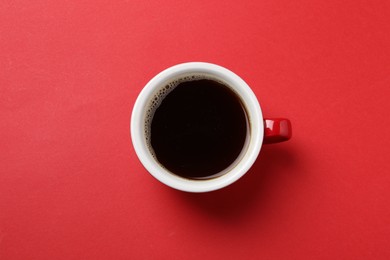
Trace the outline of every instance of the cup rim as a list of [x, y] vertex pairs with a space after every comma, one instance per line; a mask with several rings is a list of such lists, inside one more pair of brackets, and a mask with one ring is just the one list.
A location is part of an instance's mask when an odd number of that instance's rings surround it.
[[[262, 145], [264, 134], [264, 126], [262, 113], [260, 105], [255, 95], [252, 90], [243, 79], [228, 69], [215, 64], [204, 62], [187, 62], [172, 66], [160, 72], [149, 81], [141, 91], [137, 98], [132, 111], [130, 122], [130, 134], [134, 149], [139, 159], [148, 172], [159, 181], [175, 189], [190, 192], [206, 192], [220, 189], [233, 183], [243, 176], [253, 164], [258, 156]], [[144, 131], [143, 127], [144, 123], [145, 112], [148, 102], [155, 92], [158, 87], [168, 80], [187, 73], [207, 73], [226, 82], [229, 86], [233, 88], [240, 97], [246, 108], [248, 115], [251, 134], [248, 147], [242, 159], [228, 172], [218, 177], [204, 180], [198, 180], [186, 179], [173, 174], [168, 171], [159, 164], [151, 154], [146, 143]]]

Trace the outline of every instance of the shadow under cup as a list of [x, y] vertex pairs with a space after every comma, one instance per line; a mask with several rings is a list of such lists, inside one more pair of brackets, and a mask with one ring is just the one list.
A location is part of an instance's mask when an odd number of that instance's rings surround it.
[[203, 63], [185, 63], [170, 68], [160, 73], [149, 82], [141, 92], [134, 106], [131, 123], [131, 134], [136, 153], [144, 166], [153, 176], [170, 187], [184, 191], [199, 192], [215, 190], [226, 186], [234, 182], [247, 172], [257, 157], [263, 140], [263, 120], [260, 107], [254, 94], [247, 84], [234, 73], [222, 67], [213, 64]]

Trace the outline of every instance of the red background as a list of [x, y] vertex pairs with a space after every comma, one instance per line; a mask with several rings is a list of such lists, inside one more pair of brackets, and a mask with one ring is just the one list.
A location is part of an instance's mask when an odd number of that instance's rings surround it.
[[[0, 4], [0, 259], [244, 259], [390, 259], [390, 139], [389, 103], [390, 91], [390, 1], [384, 0], [314, 1], [310, 0], [214, 1], [47, 1], [5, 1]], [[136, 157], [129, 137], [129, 118], [137, 95], [150, 78], [168, 66], [187, 61], [208, 61], [227, 67], [242, 77], [253, 89], [260, 101], [265, 116], [289, 117], [293, 124], [293, 138], [290, 142], [264, 147], [253, 168], [238, 182], [223, 190], [204, 194], [192, 194], [176, 191], [162, 185], [147, 173]]]

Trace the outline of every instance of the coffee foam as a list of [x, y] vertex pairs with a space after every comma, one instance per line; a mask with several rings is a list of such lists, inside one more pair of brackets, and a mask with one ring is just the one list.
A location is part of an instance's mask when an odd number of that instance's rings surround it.
[[205, 74], [186, 74], [185, 76], [181, 76], [175, 79], [172, 79], [164, 84], [161, 84], [159, 88], [149, 100], [147, 106], [144, 123], [144, 133], [147, 146], [153, 157], [156, 158], [154, 151], [151, 145], [151, 125], [155, 112], [162, 102], [167, 95], [177, 87], [180, 83], [205, 79], [213, 80], [218, 82], [228, 87], [228, 85], [220, 80], [212, 76]]

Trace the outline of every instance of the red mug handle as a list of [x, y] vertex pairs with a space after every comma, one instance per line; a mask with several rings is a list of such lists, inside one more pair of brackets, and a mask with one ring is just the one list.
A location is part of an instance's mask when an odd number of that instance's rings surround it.
[[268, 119], [264, 119], [264, 139], [263, 143], [265, 144], [269, 144], [281, 142], [286, 141], [290, 139], [292, 135], [292, 131], [291, 124], [290, 120], [283, 118], [271, 118], [273, 119], [266, 118]]

